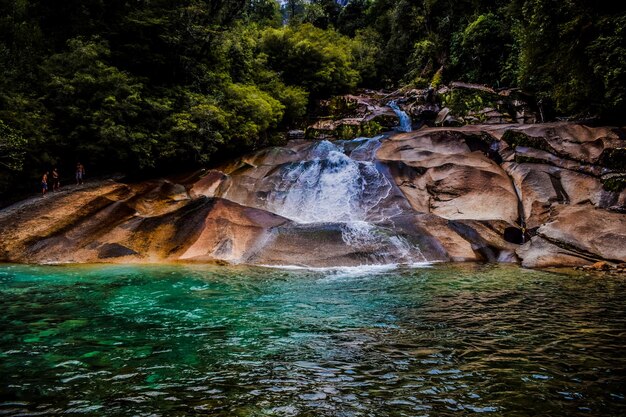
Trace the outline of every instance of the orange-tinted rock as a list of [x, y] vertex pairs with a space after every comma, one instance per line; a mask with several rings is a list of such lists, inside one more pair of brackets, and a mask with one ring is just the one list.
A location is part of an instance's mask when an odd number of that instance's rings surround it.
[[[532, 126], [509, 125], [469, 126], [458, 128], [431, 128], [387, 138], [376, 152], [376, 141], [356, 141], [337, 144], [296, 140], [284, 146], [267, 148], [222, 165], [219, 169], [197, 172], [173, 178], [125, 184], [108, 181], [66, 189], [43, 198], [33, 198], [0, 211], [0, 260], [16, 262], [158, 262], [185, 261], [317, 266], [341, 266], [392, 262], [459, 261], [521, 262], [524, 266], [535, 267], [588, 265], [598, 261], [626, 264], [626, 190], [609, 191], [602, 187], [607, 175], [619, 175], [615, 168], [597, 165], [625, 144], [615, 129], [557, 123]], [[351, 188], [342, 186], [355, 178], [330, 175], [321, 179], [309, 174], [326, 170], [331, 173], [341, 169], [363, 178], [351, 185], [368, 204], [352, 208]], [[306, 197], [290, 210], [282, 210], [294, 185]], [[332, 221], [323, 216], [301, 218], [299, 210], [308, 210], [315, 214], [342, 214]], [[336, 198], [346, 203], [346, 207], [326, 206]], [[526, 240], [520, 217], [533, 239]], [[320, 183], [332, 191], [322, 193]], [[318, 194], [305, 195], [309, 188]], [[353, 210], [361, 210], [354, 219]]]
[[611, 269], [611, 266], [605, 261], [600, 261], [591, 265], [591, 269], [598, 270], [606, 271]]
[[584, 266], [592, 262], [592, 259], [583, 257], [580, 254], [559, 246], [544, 239], [536, 235], [528, 242], [517, 249], [517, 254], [521, 259], [522, 266], [532, 268], [543, 268], [565, 266]]
[[553, 220], [541, 226], [537, 231], [539, 235], [553, 242], [558, 242], [564, 246], [598, 258], [618, 262], [626, 262], [626, 215], [607, 211], [588, 205], [580, 205], [576, 206], [563, 206], [555, 210]]

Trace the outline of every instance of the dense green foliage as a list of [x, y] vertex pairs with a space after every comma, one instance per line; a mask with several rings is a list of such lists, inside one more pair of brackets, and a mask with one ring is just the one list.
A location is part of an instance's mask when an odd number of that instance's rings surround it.
[[483, 83], [498, 87], [519, 87], [536, 96], [548, 115], [600, 116], [609, 121], [620, 121], [626, 111], [626, 10], [616, 2], [540, 0], [348, 0], [289, 0], [281, 3], [274, 0], [110, 0], [0, 0], [0, 193], [9, 188], [33, 188], [42, 172], [57, 164], [66, 177], [80, 159], [92, 173], [162, 173], [202, 166], [219, 155], [237, 153], [282, 140], [281, 132], [300, 124], [313, 100], [351, 91], [358, 87], [393, 88], [407, 83], [420, 87], [455, 80]]

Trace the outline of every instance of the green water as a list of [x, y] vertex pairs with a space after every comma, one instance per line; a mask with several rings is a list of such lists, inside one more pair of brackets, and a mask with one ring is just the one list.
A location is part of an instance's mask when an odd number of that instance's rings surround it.
[[100, 416], [189, 416], [441, 416], [479, 413], [516, 416], [584, 415], [611, 416], [626, 415], [626, 279], [540, 272], [509, 266], [477, 265], [438, 265], [421, 269], [362, 271], [313, 271], [195, 266], [0, 266], [0, 415], [39, 415], [76, 414]]

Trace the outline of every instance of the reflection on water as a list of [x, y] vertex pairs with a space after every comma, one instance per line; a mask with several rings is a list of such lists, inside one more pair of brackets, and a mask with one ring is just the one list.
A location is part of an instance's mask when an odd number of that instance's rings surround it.
[[530, 271], [511, 266], [475, 265], [434, 265], [428, 268], [397, 270], [322, 270], [318, 271], [196, 266], [124, 266], [0, 267], [0, 395], [0, 415], [82, 414], [87, 415], [335, 416], [441, 416], [477, 413], [518, 416], [553, 415], [626, 415], [626, 365], [626, 283], [623, 279]]

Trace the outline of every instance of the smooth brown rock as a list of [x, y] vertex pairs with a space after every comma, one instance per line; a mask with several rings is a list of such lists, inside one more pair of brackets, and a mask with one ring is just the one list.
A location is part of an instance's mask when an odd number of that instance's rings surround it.
[[[109, 181], [79, 187], [79, 191], [75, 191], [68, 187], [63, 187], [60, 192], [50, 194], [45, 197], [34, 197], [6, 208], [0, 211], [0, 259], [9, 262], [39, 262], [39, 260], [31, 256], [29, 248], [35, 245], [41, 240], [62, 232], [76, 224], [86, 221], [97, 212], [119, 200], [133, 195], [129, 186]], [[52, 251], [47, 255], [53, 259], [59, 257]], [[65, 248], [60, 247], [65, 253]]]
[[274, 214], [253, 208], [249, 208], [221, 199], [216, 199], [210, 211], [201, 221], [199, 232], [193, 243], [185, 248], [176, 258], [182, 260], [211, 260], [218, 259], [238, 263], [243, 262], [254, 253], [259, 246], [263, 245], [271, 233], [271, 229], [289, 222], [288, 220]]
[[534, 236], [531, 240], [517, 249], [516, 253], [521, 259], [521, 265], [530, 268], [542, 268], [566, 266], [582, 266], [587, 265], [595, 260], [592, 258], [586, 258], [577, 253], [556, 245], [538, 236]]
[[512, 179], [520, 197], [524, 212], [526, 225], [530, 229], [537, 227], [551, 220], [555, 208], [566, 205], [590, 204], [598, 208], [618, 207], [624, 203], [620, 201], [620, 197], [617, 193], [604, 190], [601, 182], [597, 177], [549, 165], [524, 163], [520, 164], [514, 163], [504, 163], [503, 166]]
[[0, 256], [6, 261], [48, 263], [71, 262], [158, 262], [178, 260], [211, 260], [220, 259], [235, 262], [242, 261], [258, 242], [263, 240], [271, 228], [289, 221], [280, 216], [220, 199], [201, 198], [177, 200], [185, 195], [182, 185], [171, 186], [166, 180], [131, 186], [109, 183], [44, 199], [30, 201], [20, 206], [3, 210], [0, 215], [0, 230], [5, 238], [0, 244]]
[[554, 220], [541, 226], [536, 233], [552, 242], [558, 242], [564, 246], [598, 258], [618, 262], [626, 262], [626, 215], [595, 208], [589, 205], [580, 205], [578, 206], [565, 206], [558, 208], [554, 216]]
[[563, 188], [557, 175], [558, 171], [550, 165], [505, 163], [503, 166], [510, 176], [519, 194], [523, 210], [526, 227], [530, 229], [535, 228], [546, 222], [550, 217], [551, 208], [553, 203], [558, 203], [562, 204], [568, 202], [568, 197]]
[[[607, 149], [623, 147], [623, 140], [615, 127], [591, 127], [580, 124], [561, 122], [553, 123], [521, 125], [513, 129], [518, 133], [524, 136], [531, 141], [536, 141], [544, 144], [551, 149], [557, 155], [587, 164], [599, 164], [602, 153]], [[506, 129], [499, 128], [493, 131], [501, 139]]]
[[478, 260], [492, 262], [517, 262], [518, 259], [515, 253], [518, 245], [506, 241], [503, 237], [505, 228], [509, 226], [508, 222], [500, 221], [489, 221], [461, 220], [451, 222], [451, 228], [464, 238], [470, 242], [472, 249], [478, 258]]
[[[267, 244], [252, 257], [248, 262], [269, 265], [293, 265], [317, 267], [370, 265], [394, 263], [401, 261], [408, 263], [430, 261], [445, 261], [449, 260], [441, 246], [430, 236], [417, 233], [409, 234], [390, 229], [384, 225], [372, 226], [371, 233], [359, 233], [359, 229], [353, 230], [353, 226], [340, 223], [311, 224], [287, 224], [276, 229]], [[405, 249], [411, 253], [401, 254]], [[398, 241], [398, 236], [402, 236], [402, 240]]]
[[222, 183], [226, 180], [227, 176], [223, 172], [216, 170], [209, 170], [200, 177], [200, 179], [194, 182], [189, 191], [190, 196], [194, 198], [196, 197], [203, 196], [210, 197], [215, 196], [216, 192]]
[[506, 262], [516, 262], [515, 250], [517, 246], [506, 241], [502, 238], [503, 232], [502, 228], [507, 222], [486, 222], [462, 220], [456, 221], [448, 220], [432, 214], [416, 214], [415, 221], [424, 232], [437, 240], [451, 261], [459, 262], [473, 261]]
[[441, 217], [431, 214], [416, 214], [416, 221], [423, 227], [424, 231], [437, 240], [442, 246], [450, 260], [455, 262], [476, 261], [482, 260], [480, 256], [473, 250], [472, 242], [464, 238], [450, 227], [450, 221]]
[[378, 159], [389, 164], [397, 186], [401, 189], [415, 210], [419, 212], [432, 213], [448, 219], [502, 220], [513, 224], [518, 218], [517, 196], [510, 179], [500, 167], [481, 152], [473, 152], [467, 144], [465, 134], [456, 132], [448, 132], [444, 130], [424, 129], [424, 130], [395, 136], [383, 143], [377, 154]]
[[[336, 143], [295, 140], [283, 146], [262, 149], [208, 171], [200, 171], [171, 178], [128, 184], [107, 181], [65, 188], [60, 192], [30, 199], [0, 211], [0, 260], [10, 262], [54, 263], [59, 262], [218, 262], [327, 267], [402, 262], [457, 261], [520, 262], [525, 266], [536, 267], [588, 265], [598, 261], [626, 263], [626, 192], [613, 184], [605, 190], [607, 179], [621, 175], [619, 158], [624, 142], [618, 130], [562, 123], [531, 126], [511, 125], [466, 126], [458, 128], [432, 128], [391, 136], [376, 151], [377, 141], [361, 141]], [[305, 198], [289, 210], [281, 212], [281, 205], [294, 186], [304, 193], [313, 189], [328, 200], [329, 206]], [[346, 215], [347, 220], [302, 219], [298, 210]], [[367, 202], [355, 220], [351, 205], [353, 188]], [[519, 246], [525, 237], [523, 223], [533, 238]], [[330, 173], [323, 181], [314, 177], [317, 171]], [[340, 207], [332, 200], [335, 196], [347, 205]], [[350, 175], [364, 175], [352, 184]], [[347, 168], [346, 176], [331, 173]], [[321, 193], [320, 184], [333, 192]]]

